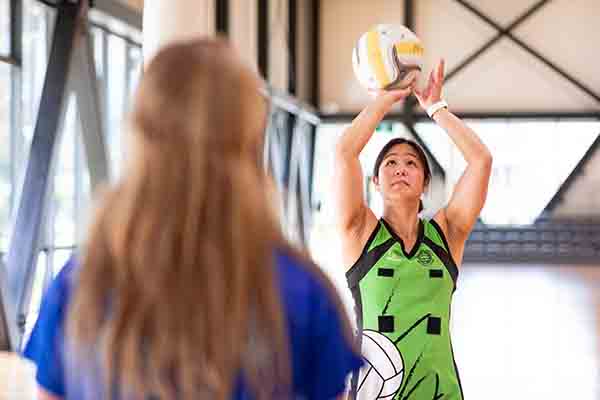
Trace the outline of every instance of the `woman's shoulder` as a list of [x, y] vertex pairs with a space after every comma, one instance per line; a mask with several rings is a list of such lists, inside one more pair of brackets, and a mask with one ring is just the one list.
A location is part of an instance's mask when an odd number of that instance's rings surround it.
[[55, 283], [66, 288], [70, 288], [74, 279], [79, 268], [79, 263], [76, 255], [72, 255], [59, 272], [54, 279]]
[[65, 395], [64, 372], [64, 343], [64, 325], [66, 313], [77, 265], [76, 257], [72, 256], [52, 281], [44, 295], [37, 320], [23, 352], [23, 356], [33, 361], [37, 366], [36, 380], [41, 387], [58, 396]]
[[285, 297], [289, 294], [299, 295], [306, 299], [312, 296], [317, 296], [324, 295], [328, 297], [337, 295], [332, 291], [333, 287], [326, 275], [311, 259], [308, 255], [290, 246], [284, 246], [276, 250], [276, 270]]
[[76, 256], [72, 256], [53, 279], [50, 284], [45, 294], [45, 303], [52, 305], [58, 306], [58, 303], [63, 304], [67, 302], [73, 287], [73, 282], [76, 277], [76, 273], [78, 269], [78, 262]]
[[338, 291], [325, 272], [312, 261], [308, 255], [291, 248], [283, 247], [276, 252], [276, 266], [284, 308], [292, 320], [308, 322], [312, 318], [322, 313], [326, 314], [330, 317], [336, 316], [337, 321], [342, 329], [349, 327], [345, 310]]
[[322, 270], [311, 261], [309, 257], [296, 251], [283, 249], [277, 252], [277, 265], [282, 285], [282, 298], [288, 323], [295, 383], [297, 391], [306, 398], [335, 398], [344, 391], [347, 374], [360, 368], [362, 363], [352, 332], [351, 327], [336, 290]]

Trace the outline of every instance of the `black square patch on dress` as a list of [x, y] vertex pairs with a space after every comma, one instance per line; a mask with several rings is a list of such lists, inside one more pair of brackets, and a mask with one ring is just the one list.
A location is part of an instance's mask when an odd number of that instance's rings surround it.
[[430, 317], [428, 318], [427, 327], [427, 333], [429, 334], [436, 335], [440, 335], [441, 331], [441, 319], [437, 317]]
[[394, 317], [392, 316], [379, 316], [378, 319], [378, 327], [379, 332], [386, 333], [390, 333], [394, 332]]
[[381, 277], [393, 277], [394, 273], [394, 270], [390, 268], [378, 268], [378, 276]]
[[443, 276], [443, 270], [439, 269], [431, 269], [430, 271], [429, 269], [429, 274], [430, 278], [442, 278]]

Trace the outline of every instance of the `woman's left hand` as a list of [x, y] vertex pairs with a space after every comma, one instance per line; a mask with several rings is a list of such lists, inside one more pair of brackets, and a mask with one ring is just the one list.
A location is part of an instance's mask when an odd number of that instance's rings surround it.
[[428, 81], [426, 87], [422, 90], [420, 90], [415, 87], [413, 90], [414, 95], [418, 100], [422, 108], [426, 109], [433, 104], [441, 100], [442, 89], [444, 78], [444, 60], [441, 59], [434, 70], [430, 72]]

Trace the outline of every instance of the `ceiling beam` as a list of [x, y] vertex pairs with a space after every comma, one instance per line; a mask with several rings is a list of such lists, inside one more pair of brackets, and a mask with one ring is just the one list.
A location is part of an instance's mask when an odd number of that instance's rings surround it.
[[504, 32], [504, 34], [515, 43], [531, 55], [578, 88], [600, 103], [600, 95], [596, 93], [590, 88], [582, 82], [578, 80], [557, 65], [552, 62], [537, 51], [515, 36], [509, 31], [505, 31], [500, 25], [470, 3], [464, 0], [454, 0], [465, 8], [493, 27], [499, 32]]
[[462, 62], [445, 76], [445, 81], [447, 82], [473, 62], [494, 45], [494, 44], [529, 18], [545, 5], [547, 4], [549, 0], [540, 0], [524, 13], [517, 18], [505, 28], [501, 29], [494, 37], [484, 44], [478, 49], [465, 58]]
[[[93, 8], [122, 21], [128, 25], [136, 28], [141, 31], [142, 29], [142, 17], [143, 1], [133, 2], [126, 2], [115, 0], [93, 0]], [[139, 6], [139, 8], [134, 8], [132, 4]]]

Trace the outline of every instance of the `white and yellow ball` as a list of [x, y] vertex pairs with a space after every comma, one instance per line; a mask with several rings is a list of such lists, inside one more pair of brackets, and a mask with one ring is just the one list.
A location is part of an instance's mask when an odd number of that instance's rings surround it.
[[355, 75], [363, 86], [371, 90], [401, 88], [409, 87], [413, 82], [417, 80], [422, 68], [422, 61], [424, 49], [418, 37], [411, 30], [401, 25], [381, 24], [375, 26], [361, 36], [353, 50], [352, 60]]

